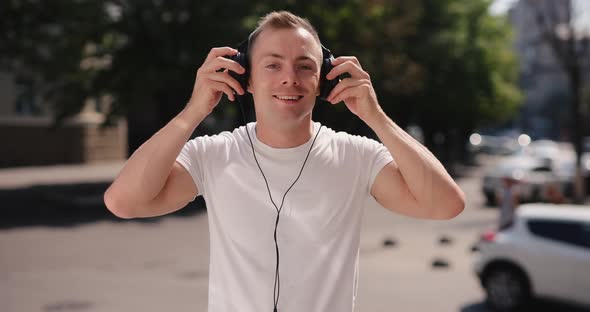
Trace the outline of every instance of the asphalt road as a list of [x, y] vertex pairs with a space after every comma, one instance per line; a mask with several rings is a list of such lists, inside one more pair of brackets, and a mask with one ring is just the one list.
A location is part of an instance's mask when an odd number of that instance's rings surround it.
[[[63, 221], [63, 214], [86, 215], [78, 210], [85, 205], [76, 205], [61, 210], [61, 217], [46, 219], [34, 218], [38, 211], [29, 217], [35, 222], [28, 222], [27, 211], [20, 212], [18, 225], [0, 227], [0, 311], [13, 312], [36, 311], [58, 312], [87, 311], [97, 312], [134, 311], [206, 311], [208, 272], [208, 226], [205, 212], [197, 212], [154, 219], [121, 221], [98, 213], [96, 218], [72, 218]], [[482, 171], [495, 160], [486, 157], [481, 167], [466, 168], [458, 181], [468, 198], [467, 207], [461, 215], [451, 221], [429, 221], [406, 218], [376, 206], [366, 207], [361, 238], [360, 277], [356, 311], [384, 312], [389, 311], [488, 312], [483, 302], [484, 295], [473, 273], [471, 248], [480, 233], [495, 224], [497, 210], [483, 207], [483, 199], [479, 190]], [[18, 202], [13, 195], [4, 195], [18, 211]]]

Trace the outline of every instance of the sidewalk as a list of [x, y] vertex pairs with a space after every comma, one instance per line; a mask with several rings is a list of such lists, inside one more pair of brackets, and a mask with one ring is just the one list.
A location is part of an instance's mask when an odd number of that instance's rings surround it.
[[37, 185], [75, 184], [80, 183], [109, 182], [113, 180], [119, 172], [125, 161], [121, 160], [113, 161], [88, 164], [68, 165], [59, 165], [12, 168], [0, 168], [0, 190], [24, 188]]
[[[126, 161], [114, 161], [88, 164], [43, 166], [0, 169], [0, 230], [4, 229], [31, 226], [68, 226], [92, 223], [100, 220], [121, 221], [106, 208], [103, 197], [106, 190], [118, 174]], [[190, 215], [202, 212], [204, 208], [204, 201], [200, 199], [190, 203], [175, 215]], [[152, 222], [159, 219], [151, 218], [144, 222]]]

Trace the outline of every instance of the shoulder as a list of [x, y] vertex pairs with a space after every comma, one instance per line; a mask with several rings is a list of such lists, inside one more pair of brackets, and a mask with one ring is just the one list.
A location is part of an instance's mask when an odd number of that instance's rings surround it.
[[204, 135], [196, 137], [190, 140], [191, 141], [200, 144], [211, 146], [229, 146], [234, 144], [242, 139], [246, 134], [245, 130], [245, 126], [240, 126], [231, 131], [223, 131], [217, 134], [209, 135]]
[[226, 159], [236, 151], [242, 143], [242, 136], [245, 136], [245, 132], [244, 127], [239, 127], [231, 131], [223, 131], [219, 133], [211, 135], [204, 135], [193, 138], [187, 142], [184, 148], [188, 153], [205, 157], [202, 159], [215, 159], [219, 160]]
[[367, 149], [376, 148], [383, 145], [381, 143], [371, 138], [364, 136], [356, 135], [348, 133], [344, 131], [335, 131], [332, 129], [324, 126], [325, 130], [323, 130], [329, 138], [330, 142], [344, 148], [348, 148]]

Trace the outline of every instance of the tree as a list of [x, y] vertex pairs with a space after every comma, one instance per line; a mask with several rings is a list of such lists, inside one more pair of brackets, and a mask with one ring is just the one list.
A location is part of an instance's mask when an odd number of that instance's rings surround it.
[[588, 8], [584, 9], [580, 6], [575, 7], [577, 2], [570, 0], [559, 1], [537, 0], [526, 0], [526, 3], [532, 11], [542, 39], [550, 46], [558, 63], [567, 75], [570, 97], [570, 113], [572, 117], [572, 141], [576, 154], [576, 177], [575, 198], [576, 202], [582, 202], [585, 197], [584, 179], [582, 173], [581, 156], [583, 152], [584, 122], [587, 117], [587, 110], [583, 104], [583, 60], [590, 56], [589, 37], [585, 35], [587, 29], [577, 26], [578, 20], [576, 16], [588, 11]]
[[[481, 123], [505, 118], [515, 111], [519, 100], [519, 93], [516, 88], [516, 63], [510, 51], [509, 29], [502, 19], [491, 16], [486, 12], [491, 0], [440, 0], [348, 1], [310, 0], [289, 1], [280, 6], [269, 0], [252, 1], [224, 0], [204, 2], [186, 0], [164, 1], [134, 1], [62, 0], [52, 1], [14, 0], [1, 4], [6, 7], [0, 14], [0, 31], [11, 34], [7, 39], [0, 39], [0, 59], [11, 60], [4, 64], [24, 64], [50, 84], [47, 94], [56, 105], [59, 119], [77, 112], [88, 96], [98, 99], [110, 98], [109, 117], [126, 116], [132, 131], [144, 130], [130, 140], [131, 152], [157, 130], [183, 107], [190, 94], [196, 70], [211, 47], [239, 43], [254, 28], [258, 17], [272, 10], [287, 9], [310, 19], [317, 28], [324, 43], [337, 55], [356, 55], [370, 75], [383, 108], [399, 125], [417, 124], [425, 130], [428, 145], [432, 148], [435, 133], [457, 137], [457, 143]], [[340, 106], [318, 103], [314, 112], [315, 118], [336, 129], [367, 135], [373, 134], [363, 123]], [[240, 123], [240, 116], [234, 104], [222, 103], [210, 119], [216, 122], [199, 127], [199, 131], [226, 129]], [[38, 49], [51, 51], [50, 57], [39, 57]]]
[[[427, 146], [435, 151], [442, 158], [453, 158], [443, 153], [453, 151], [448, 140], [436, 151], [435, 137], [455, 138], [454, 144], [463, 148], [463, 141], [473, 129], [484, 123], [505, 120], [514, 115], [521, 100], [521, 94], [517, 87], [518, 66], [512, 51], [511, 32], [508, 22], [504, 18], [491, 16], [487, 11], [491, 1], [481, 0], [472, 1], [450, 0], [428, 1], [397, 0], [392, 2], [372, 1], [349, 1], [334, 7], [321, 1], [297, 2], [288, 8], [311, 18], [324, 36], [323, 41], [337, 54], [356, 55], [370, 74], [384, 110], [401, 125], [417, 124], [424, 130]], [[317, 110], [324, 115], [338, 116], [340, 126], [348, 124], [347, 128], [359, 133], [370, 134], [369, 130], [360, 122], [347, 115], [338, 115], [339, 111], [324, 105]]]
[[102, 4], [98, 1], [85, 1], [75, 2], [66, 0], [46, 1], [15, 1], [3, 1], [0, 5], [0, 37], [0, 68], [14, 73], [16, 78], [28, 84], [38, 93], [44, 95], [45, 100], [62, 104], [58, 116], [64, 116], [69, 114], [73, 111], [79, 110], [83, 102], [79, 100], [93, 93], [86, 83], [91, 79], [88, 73], [80, 69], [80, 61], [83, 55], [85, 42], [98, 35], [100, 29], [105, 22], [105, 16], [96, 12], [101, 12]]
[[[109, 105], [107, 122], [124, 115], [128, 119], [130, 152], [135, 149], [183, 108], [190, 96], [196, 72], [211, 47], [238, 43], [248, 34], [244, 23], [251, 5], [243, 1], [232, 0], [201, 2], [187, 0], [165, 1], [129, 1], [67, 0], [47, 1], [15, 0], [2, 3], [0, 31], [9, 35], [0, 40], [0, 59], [7, 70], [27, 72], [43, 89], [37, 88], [46, 101], [53, 104], [58, 123], [81, 110], [87, 98], [92, 98]], [[216, 110], [212, 118], [239, 116], [235, 107]], [[206, 124], [198, 129], [205, 132], [213, 130]]]
[[[463, 1], [446, 0], [442, 1], [422, 1], [423, 11], [416, 34], [408, 44], [410, 57], [417, 63], [422, 65], [424, 76], [423, 87], [415, 97], [404, 99], [403, 104], [415, 108], [414, 117], [424, 129], [426, 139], [431, 140], [429, 146], [439, 146], [443, 153], [452, 151], [449, 140], [441, 144], [436, 144], [435, 139], [459, 137], [464, 139], [476, 127], [487, 122], [505, 120], [515, 113], [521, 98], [520, 92], [516, 86], [518, 66], [511, 50], [511, 34], [508, 24], [502, 18], [490, 16], [488, 12], [490, 1]], [[443, 154], [441, 158], [450, 157]]]

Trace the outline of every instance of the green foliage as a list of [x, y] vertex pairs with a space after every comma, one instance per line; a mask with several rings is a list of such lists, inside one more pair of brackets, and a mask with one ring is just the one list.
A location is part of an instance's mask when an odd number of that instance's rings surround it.
[[[510, 30], [505, 20], [488, 15], [489, 0], [408, 0], [286, 1], [281, 6], [269, 1], [243, 1], [233, 0], [203, 1], [175, 0], [131, 1], [61, 0], [54, 1], [10, 0], [0, 6], [0, 31], [8, 35], [0, 39], [0, 63], [16, 72], [42, 79], [48, 99], [56, 105], [60, 118], [77, 112], [87, 97], [103, 98], [106, 94], [114, 99], [110, 112], [112, 116], [125, 115], [133, 111], [151, 111], [151, 117], [160, 127], [182, 109], [191, 92], [196, 71], [213, 46], [236, 45], [255, 27], [258, 17], [272, 10], [286, 9], [306, 17], [316, 26], [324, 43], [337, 55], [355, 55], [370, 74], [381, 103], [387, 113], [400, 124], [417, 123], [429, 133], [453, 129], [466, 132], [485, 122], [505, 119], [515, 112], [521, 93], [516, 89], [517, 65], [511, 50]], [[335, 128], [361, 133], [363, 125], [342, 105], [334, 107], [324, 103], [317, 103], [315, 118]], [[238, 120], [234, 105], [220, 105], [213, 116], [217, 120]]]

